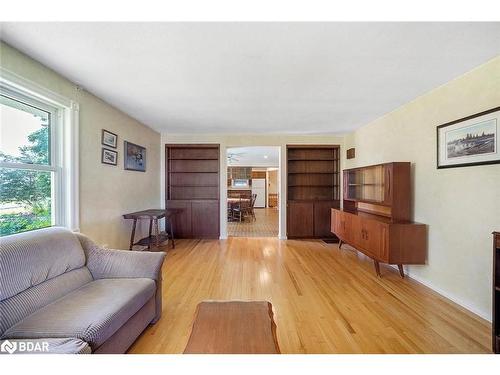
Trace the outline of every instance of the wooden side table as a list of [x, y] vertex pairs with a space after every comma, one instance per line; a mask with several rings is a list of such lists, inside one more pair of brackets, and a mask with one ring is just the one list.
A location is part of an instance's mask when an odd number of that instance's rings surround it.
[[[172, 248], [175, 248], [173, 225], [171, 218], [178, 212], [174, 209], [149, 209], [147, 210], [130, 213], [123, 215], [123, 219], [132, 219], [133, 223], [129, 249], [130, 251], [135, 245], [146, 246], [150, 250], [153, 243], [156, 249], [158, 249], [160, 244], [170, 238], [172, 244]], [[139, 220], [149, 220], [149, 230], [148, 237], [143, 238], [136, 242], [135, 242], [135, 234], [137, 222]], [[159, 220], [165, 219], [165, 231], [160, 233], [159, 226]]]

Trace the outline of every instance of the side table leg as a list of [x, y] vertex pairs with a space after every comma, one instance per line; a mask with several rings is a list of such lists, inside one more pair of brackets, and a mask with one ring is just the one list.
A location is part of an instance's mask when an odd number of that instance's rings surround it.
[[160, 233], [159, 230], [158, 219], [154, 219], [155, 233], [155, 244], [157, 249], [159, 249], [159, 237]]
[[133, 250], [132, 249], [134, 242], [135, 233], [137, 221], [137, 219], [134, 219], [133, 221], [133, 225], [132, 230], [130, 243], [129, 250]]
[[147, 247], [149, 251], [151, 248], [151, 244], [152, 228], [153, 221], [151, 218], [149, 224], [148, 241], [148, 247]]

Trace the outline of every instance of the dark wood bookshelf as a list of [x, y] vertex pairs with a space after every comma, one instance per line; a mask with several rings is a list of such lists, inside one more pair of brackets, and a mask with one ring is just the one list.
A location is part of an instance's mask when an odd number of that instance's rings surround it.
[[176, 237], [183, 238], [219, 238], [219, 203], [220, 189], [219, 158], [220, 152], [218, 144], [168, 144], [165, 149], [166, 183], [166, 207], [176, 209], [181, 212], [174, 217], [175, 223]]
[[287, 237], [292, 238], [329, 238], [334, 237], [330, 230], [330, 209], [340, 207], [340, 146], [314, 145], [287, 145]]
[[493, 283], [492, 298], [492, 351], [497, 354], [500, 354], [500, 232], [493, 232], [493, 276], [492, 281]]

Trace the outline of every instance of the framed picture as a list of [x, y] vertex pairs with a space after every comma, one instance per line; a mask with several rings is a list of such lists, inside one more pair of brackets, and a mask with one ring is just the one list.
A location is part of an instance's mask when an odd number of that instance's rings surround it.
[[496, 108], [441, 125], [437, 127], [437, 169], [500, 163], [499, 143], [500, 107]]
[[115, 134], [111, 132], [104, 129], [102, 129], [102, 137], [101, 141], [102, 145], [109, 146], [107, 147], [117, 148], [117, 142], [118, 136]]
[[129, 170], [145, 172], [146, 170], [146, 148], [126, 141], [124, 141], [124, 149], [125, 147], [124, 156], [124, 169]]
[[115, 165], [116, 167], [117, 163], [117, 159], [118, 153], [115, 151], [102, 148], [101, 162], [104, 164]]

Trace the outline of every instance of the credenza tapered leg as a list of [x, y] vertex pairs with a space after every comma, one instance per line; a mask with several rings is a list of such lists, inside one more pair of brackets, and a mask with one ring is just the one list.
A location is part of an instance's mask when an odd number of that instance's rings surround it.
[[402, 264], [398, 264], [398, 267], [401, 278], [404, 278], [405, 276], [403, 266]]
[[374, 260], [374, 264], [376, 273], [378, 277], [381, 277], [380, 270], [379, 262], [376, 260]]
[[338, 248], [340, 249], [343, 243], [344, 242], [340, 239], [339, 238], [339, 243]]

